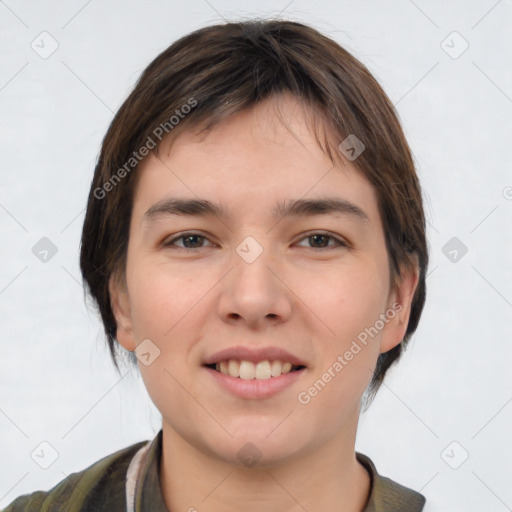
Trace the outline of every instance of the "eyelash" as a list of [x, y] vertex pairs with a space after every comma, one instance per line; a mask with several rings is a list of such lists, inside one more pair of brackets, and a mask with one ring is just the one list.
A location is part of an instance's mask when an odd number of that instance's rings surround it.
[[[348, 243], [337, 237], [328, 232], [316, 231], [308, 234], [298, 241], [300, 242], [318, 235], [326, 237], [334, 241], [335, 245], [324, 247], [307, 247], [311, 249], [321, 250], [319, 251], [325, 250], [332, 249], [336, 247], [349, 247]], [[193, 251], [205, 248], [203, 247], [192, 248], [177, 246], [173, 244], [177, 241], [181, 239], [185, 239], [189, 237], [194, 236], [207, 240], [207, 237], [198, 233], [190, 232], [186, 232], [164, 243], [164, 247], [170, 248], [174, 248]]]

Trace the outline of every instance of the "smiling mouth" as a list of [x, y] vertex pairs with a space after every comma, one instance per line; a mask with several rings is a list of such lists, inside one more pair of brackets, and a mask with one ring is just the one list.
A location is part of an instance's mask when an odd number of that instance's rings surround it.
[[294, 365], [288, 361], [274, 360], [272, 361], [266, 360], [255, 363], [245, 360], [230, 359], [221, 361], [217, 363], [204, 365], [207, 367], [218, 372], [235, 378], [239, 378], [245, 380], [266, 380], [278, 377], [284, 374], [302, 370], [306, 367], [302, 365]]

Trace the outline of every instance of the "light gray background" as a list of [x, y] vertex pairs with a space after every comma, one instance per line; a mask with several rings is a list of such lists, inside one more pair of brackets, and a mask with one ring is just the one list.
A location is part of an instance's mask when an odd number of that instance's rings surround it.
[[[20, 494], [51, 487], [65, 476], [122, 447], [153, 436], [159, 428], [159, 418], [134, 371], [121, 378], [111, 365], [96, 314], [84, 304], [78, 264], [79, 240], [86, 198], [99, 146], [110, 120], [147, 64], [174, 40], [194, 29], [225, 19], [275, 15], [309, 23], [344, 45], [370, 68], [396, 105], [416, 159], [425, 194], [431, 255], [427, 303], [419, 328], [403, 360], [391, 372], [373, 405], [361, 420], [356, 449], [371, 456], [381, 473], [426, 494], [430, 511], [512, 511], [511, 464], [511, 310], [512, 306], [510, 222], [512, 209], [511, 143], [512, 83], [512, 1], [335, 1], [327, 2], [295, 1], [239, 2], [222, 0], [178, 2], [64, 1], [0, 1], [1, 53], [0, 100], [2, 111], [0, 212], [3, 262], [0, 268], [0, 304], [2, 309], [0, 430], [0, 506], [5, 506]], [[31, 249], [42, 237], [48, 237], [59, 250], [48, 262], [39, 261]], [[453, 263], [443, 252], [443, 247], [454, 236], [469, 249]], [[51, 49], [52, 38], [59, 43], [56, 51], [44, 60], [30, 45], [42, 52]], [[47, 470], [35, 463], [50, 464], [54, 448], [59, 456]]]

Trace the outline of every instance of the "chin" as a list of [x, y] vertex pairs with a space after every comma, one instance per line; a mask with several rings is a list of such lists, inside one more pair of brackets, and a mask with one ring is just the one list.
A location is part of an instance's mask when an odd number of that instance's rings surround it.
[[296, 457], [305, 446], [300, 442], [296, 431], [290, 432], [285, 429], [278, 433], [279, 427], [275, 429], [281, 419], [273, 424], [273, 428], [255, 428], [254, 420], [245, 428], [239, 430], [232, 438], [227, 436], [217, 442], [211, 442], [210, 451], [214, 453], [216, 458], [220, 459], [229, 464], [241, 467], [265, 469], [278, 465], [291, 458]]

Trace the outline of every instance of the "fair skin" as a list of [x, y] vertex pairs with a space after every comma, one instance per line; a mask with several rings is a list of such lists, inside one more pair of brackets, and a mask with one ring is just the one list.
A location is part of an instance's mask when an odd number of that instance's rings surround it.
[[[163, 444], [160, 476], [163, 498], [169, 510], [230, 511], [362, 511], [371, 486], [368, 473], [355, 459], [355, 441], [361, 397], [371, 379], [379, 354], [388, 351], [402, 340], [407, 326], [411, 302], [418, 279], [417, 270], [405, 272], [397, 288], [391, 286], [384, 234], [373, 187], [349, 161], [343, 168], [334, 167], [310, 133], [297, 100], [283, 96], [280, 105], [287, 127], [275, 116], [273, 99], [234, 115], [199, 137], [190, 128], [177, 135], [169, 152], [161, 150], [142, 162], [133, 205], [125, 276], [120, 283], [112, 277], [110, 288], [119, 344], [131, 352], [146, 338], [156, 345], [161, 353], [150, 365], [138, 364], [150, 397], [162, 414]], [[289, 386], [266, 398], [241, 398], [218, 384], [215, 371], [204, 366], [205, 360], [216, 351], [240, 345], [252, 348], [280, 346], [301, 360], [305, 366]], [[374, 326], [379, 317], [397, 303], [401, 308], [366, 345], [305, 405], [296, 398], [323, 375], [366, 327]], [[341, 199], [356, 206], [364, 215], [345, 211], [274, 218], [273, 207], [300, 199], [313, 200], [327, 197]], [[208, 200], [225, 208], [225, 215], [145, 214], [152, 206], [168, 198]], [[236, 249], [249, 235], [263, 250], [255, 260], [248, 263]], [[260, 458], [252, 468], [244, 465], [237, 454], [249, 442], [257, 448]]]

